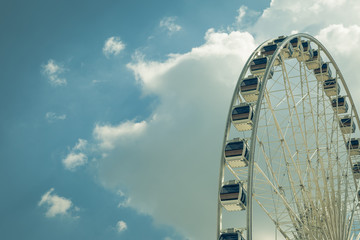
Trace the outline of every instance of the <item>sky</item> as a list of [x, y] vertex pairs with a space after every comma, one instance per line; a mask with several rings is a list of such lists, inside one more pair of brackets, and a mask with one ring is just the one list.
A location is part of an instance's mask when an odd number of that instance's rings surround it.
[[[360, 2], [353, 0], [307, 0], [299, 1], [277, 0], [172, 1], [158, 0], [110, 1], [0, 0], [0, 113], [0, 239], [111, 239], [198, 240], [215, 238], [216, 228], [217, 189], [223, 132], [232, 94], [243, 65], [254, 49], [267, 39], [299, 32], [309, 33], [319, 39], [328, 49], [339, 66], [351, 91], [356, 106], [360, 105], [360, 82], [355, 70], [360, 60]], [[257, 238], [272, 239], [273, 227], [254, 225]]]

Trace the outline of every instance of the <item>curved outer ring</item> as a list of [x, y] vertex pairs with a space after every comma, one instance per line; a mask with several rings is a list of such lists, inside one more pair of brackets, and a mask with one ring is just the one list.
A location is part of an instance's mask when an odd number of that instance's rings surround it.
[[[272, 56], [262, 79], [262, 83], [260, 87], [260, 92], [255, 106], [259, 106], [263, 100], [265, 88], [270, 72], [273, 67], [275, 59], [279, 55], [282, 48], [294, 38], [298, 37], [302, 38], [306, 38], [317, 44], [319, 48], [323, 51], [331, 62], [337, 73], [340, 79], [351, 105], [352, 110], [356, 119], [358, 127], [360, 127], [359, 117], [349, 90], [346, 84], [342, 74], [339, 68], [331, 55], [327, 50], [317, 39], [310, 35], [305, 33], [299, 33], [287, 37], [277, 48]], [[252, 206], [253, 184], [253, 177], [254, 161], [257, 131], [260, 114], [260, 107], [256, 107], [253, 120], [253, 127], [251, 136], [250, 151], [248, 170], [247, 195], [247, 224], [246, 228], [247, 232], [247, 240], [252, 240]], [[275, 39], [272, 39], [264, 42], [255, 49], [245, 64], [240, 75], [234, 91], [229, 111], [225, 129], [222, 152], [221, 153], [221, 160], [220, 167], [218, 196], [219, 196], [224, 177], [224, 170], [225, 164], [224, 151], [231, 124], [231, 118], [232, 108], [235, 102], [236, 97], [239, 91], [240, 84], [242, 80], [247, 72], [251, 62], [262, 47]], [[218, 201], [217, 220], [217, 239], [220, 235], [221, 227], [221, 215], [222, 207], [219, 199]]]

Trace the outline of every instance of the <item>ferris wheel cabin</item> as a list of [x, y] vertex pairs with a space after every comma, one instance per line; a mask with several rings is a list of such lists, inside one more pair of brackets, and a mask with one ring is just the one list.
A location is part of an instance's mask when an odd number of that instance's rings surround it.
[[338, 113], [346, 113], [348, 110], [348, 103], [346, 101], [346, 97], [340, 96], [338, 98], [332, 99], [332, 106], [334, 111]]
[[238, 211], [245, 210], [246, 208], [246, 204], [247, 194], [245, 190], [240, 181], [232, 180], [227, 182], [221, 187], [220, 194], [220, 198], [222, 206], [228, 211]]
[[232, 122], [235, 128], [239, 131], [244, 131], [251, 130], [253, 125], [253, 117], [254, 113], [253, 109], [251, 105], [247, 103], [242, 103], [239, 105], [234, 107], [232, 111]]
[[245, 167], [248, 165], [249, 157], [249, 148], [246, 141], [247, 140], [236, 138], [227, 143], [225, 149], [225, 158], [228, 164], [232, 167]]
[[356, 128], [356, 126], [354, 122], [352, 120], [352, 116], [351, 118], [348, 114], [347, 116], [342, 117], [339, 122], [340, 126], [340, 128], [343, 134], [347, 134], [354, 133]]
[[297, 58], [298, 61], [306, 61], [310, 60], [313, 56], [313, 52], [310, 44], [310, 41], [303, 41], [305, 40], [301, 41], [301, 47], [302, 45], [301, 53]]
[[351, 156], [360, 155], [360, 150], [359, 141], [360, 139], [358, 138], [350, 138], [352, 139], [347, 142], [347, 147], [349, 150], [350, 157]]
[[251, 75], [241, 81], [240, 88], [240, 92], [244, 99], [248, 102], [252, 102], [257, 101], [260, 89], [261, 83], [260, 79], [256, 76]]
[[[279, 45], [275, 44], [273, 42], [263, 47], [261, 51], [262, 55], [266, 56], [270, 56], [273, 55], [276, 50], [278, 46]], [[281, 64], [281, 59], [279, 55], [275, 60], [274, 65], [277, 66]]]
[[338, 84], [336, 79], [334, 78], [335, 79], [331, 79], [324, 81], [323, 85], [325, 93], [328, 97], [335, 96], [339, 94], [340, 92], [340, 88], [339, 84]]
[[318, 50], [314, 50], [312, 56], [313, 57], [309, 60], [305, 62], [306, 65], [309, 70], [317, 69], [321, 67], [322, 63], [322, 60]]
[[[269, 61], [268, 57], [260, 57], [253, 59], [253, 60], [250, 65], [250, 71], [252, 75], [263, 76], [266, 70], [267, 66], [269, 62]], [[273, 69], [270, 73], [270, 78], [271, 78], [273, 74]]]
[[[286, 59], [286, 58], [290, 58], [291, 57], [293, 53], [293, 49], [291, 44], [286, 44], [281, 50], [281, 56]], [[273, 41], [275, 42], [273, 43], [280, 45], [286, 38], [285, 36], [281, 36], [279, 37]]]
[[315, 77], [316, 77], [318, 81], [323, 81], [327, 80], [331, 78], [331, 70], [329, 64], [330, 63], [326, 63], [322, 64], [321, 68], [318, 68], [314, 70]]
[[229, 229], [223, 230], [220, 235], [219, 240], [245, 240], [242, 236], [241, 232], [240, 231], [233, 228], [231, 228]]
[[359, 179], [360, 177], [360, 162], [358, 162], [354, 164], [352, 168], [353, 176], [357, 179]]
[[264, 56], [268, 56], [273, 55], [277, 48], [277, 44], [271, 43], [269, 43], [269, 44], [263, 47], [261, 51]]
[[294, 38], [291, 40], [290, 41], [291, 47], [292, 45], [293, 52], [291, 57], [299, 57], [301, 52], [300, 51], [300, 46], [301, 42], [299, 38], [297, 37], [295, 38]]

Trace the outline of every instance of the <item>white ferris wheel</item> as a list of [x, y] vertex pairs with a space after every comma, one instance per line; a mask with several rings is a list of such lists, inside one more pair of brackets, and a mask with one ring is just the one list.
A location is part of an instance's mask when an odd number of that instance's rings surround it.
[[360, 229], [359, 187], [360, 171], [360, 135], [355, 126], [360, 126], [359, 118], [354, 103], [342, 74], [331, 55], [319, 41], [310, 35], [301, 33], [285, 37], [280, 37], [266, 41], [257, 48], [248, 59], [241, 73], [233, 95], [226, 124], [220, 168], [217, 231], [217, 240], [252, 240], [252, 231], [261, 231], [262, 227], [253, 222], [253, 203], [267, 215], [284, 239], [309, 240], [347, 240], [359, 235]]

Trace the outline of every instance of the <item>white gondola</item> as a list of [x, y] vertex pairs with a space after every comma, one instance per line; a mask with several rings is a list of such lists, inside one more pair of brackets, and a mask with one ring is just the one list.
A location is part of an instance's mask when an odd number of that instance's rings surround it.
[[335, 96], [339, 94], [340, 92], [340, 88], [339, 84], [338, 84], [336, 79], [331, 79], [324, 81], [323, 85], [325, 93], [328, 97]]
[[353, 176], [357, 179], [359, 179], [360, 177], [360, 162], [356, 162], [358, 163], [355, 163], [352, 167]]
[[[281, 50], [281, 55], [284, 59], [289, 58], [291, 57], [293, 53], [293, 49], [291, 44], [286, 44]], [[274, 43], [280, 45], [286, 38], [286, 36], [282, 36], [278, 37], [278, 38], [274, 40]]]
[[293, 50], [292, 57], [296, 57], [300, 56], [301, 51], [300, 48], [301, 41], [300, 40], [297, 36], [295, 39], [294, 37], [291, 41], [290, 39], [290, 43], [291, 45]]
[[323, 63], [320, 55], [318, 50], [314, 50], [312, 55], [313, 55], [311, 59], [305, 62], [306, 65], [309, 70], [311, 70], [315, 69], [320, 68], [321, 65], [322, 67], [322, 63]]
[[[253, 60], [250, 65], [250, 70], [251, 74], [259, 76], [263, 76], [266, 70], [267, 64], [268, 66], [269, 61], [268, 57], [258, 57]], [[273, 70], [271, 70], [269, 78], [271, 78], [273, 74]]]
[[246, 140], [237, 138], [227, 142], [225, 149], [224, 155], [227, 162], [231, 167], [244, 167], [248, 166], [249, 156], [249, 148]]
[[232, 180], [223, 184], [220, 191], [220, 198], [222, 206], [228, 211], [238, 211], [245, 210], [246, 208], [247, 194], [241, 182], [236, 180]]
[[352, 121], [352, 117], [348, 115], [345, 116], [340, 118], [339, 122], [340, 128], [343, 134], [347, 134], [354, 133], [356, 128], [356, 126], [354, 122]]
[[[350, 157], [351, 156], [360, 155], [360, 148], [359, 143], [360, 139], [358, 138], [351, 138], [347, 143], [347, 147], [349, 150]], [[359, 167], [360, 168], [360, 164]], [[360, 171], [360, 169], [358, 170]]]
[[[262, 55], [266, 56], [270, 56], [273, 55], [276, 50], [278, 46], [278, 45], [272, 42], [267, 45], [263, 47], [261, 51]], [[277, 66], [281, 64], [281, 58], [282, 57], [278, 56], [277, 57], [275, 60], [274, 65]]]
[[233, 228], [228, 228], [230, 229], [226, 229], [220, 232], [219, 240], [245, 240], [242, 235], [241, 231], [237, 229]]
[[331, 78], [331, 71], [329, 63], [324, 63], [320, 68], [314, 69], [314, 74], [318, 81], [323, 81], [327, 80]]
[[301, 41], [301, 54], [297, 57], [298, 61], [307, 61], [311, 59], [312, 59], [313, 55], [313, 53], [310, 43], [310, 41]]
[[240, 85], [240, 92], [244, 99], [248, 102], [252, 102], [257, 101], [260, 89], [261, 84], [260, 79], [256, 76], [251, 75], [244, 79], [243, 79]]
[[332, 106], [334, 111], [340, 114], [341, 113], [346, 113], [348, 110], [348, 103], [346, 102], [346, 98], [342, 96], [340, 96], [337, 98], [332, 99]]
[[235, 128], [239, 131], [244, 131], [251, 130], [253, 126], [253, 116], [254, 112], [252, 106], [248, 103], [241, 103], [233, 108], [232, 113], [232, 122]]

